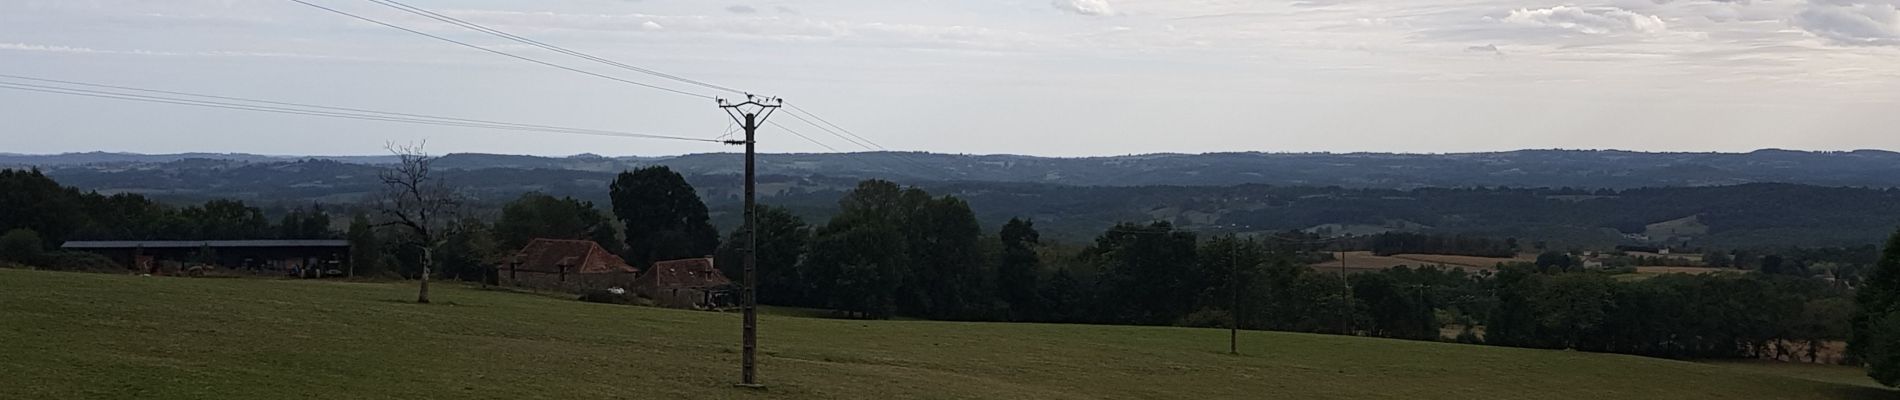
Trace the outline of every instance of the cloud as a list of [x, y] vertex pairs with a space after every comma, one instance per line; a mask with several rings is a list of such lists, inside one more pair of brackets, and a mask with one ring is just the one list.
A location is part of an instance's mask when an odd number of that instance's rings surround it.
[[1056, 8], [1066, 11], [1082, 15], [1091, 16], [1108, 16], [1116, 13], [1113, 7], [1109, 4], [1107, 0], [1055, 0], [1053, 3]]
[[1515, 24], [1553, 28], [1593, 35], [1620, 33], [1656, 33], [1667, 29], [1665, 22], [1657, 16], [1638, 13], [1615, 7], [1587, 7], [1557, 6], [1543, 9], [1520, 9], [1512, 11], [1502, 21]]
[[649, 30], [661, 30], [665, 27], [656, 22], [648, 20], [644, 22], [640, 25], [642, 29]]
[[742, 5], [733, 5], [725, 8], [727, 11], [736, 14], [752, 14], [757, 13], [757, 9], [750, 6]]
[[1481, 46], [1471, 46], [1466, 48], [1466, 52], [1497, 54], [1501, 55], [1502, 51], [1494, 44], [1489, 44]]
[[1900, 12], [1895, 9], [1900, 0], [1810, 0], [1808, 5], [1792, 19], [1792, 23], [1807, 32], [1837, 43], [1852, 45], [1900, 45]]

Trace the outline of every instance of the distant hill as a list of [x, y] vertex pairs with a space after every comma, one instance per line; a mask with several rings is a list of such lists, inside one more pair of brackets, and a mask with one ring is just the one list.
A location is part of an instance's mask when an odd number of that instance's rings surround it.
[[[1656, 153], [1621, 151], [1525, 150], [1508, 152], [1436, 154], [1349, 153], [1251, 153], [1163, 154], [1075, 158], [1057, 158], [1011, 155], [971, 155], [883, 152], [837, 154], [761, 154], [760, 169], [764, 174], [800, 177], [881, 178], [903, 181], [959, 181], [1041, 183], [1081, 186], [1139, 186], [1156, 185], [1221, 186], [1253, 184], [1399, 189], [1473, 186], [1611, 188], [1714, 186], [1753, 183], [1791, 183], [1823, 186], [1900, 187], [1900, 153], [1884, 151], [1818, 152], [1763, 150], [1746, 153]], [[459, 169], [549, 169], [608, 173], [645, 165], [664, 164], [690, 175], [739, 174], [742, 164], [739, 155], [728, 152], [661, 157], [605, 157], [594, 155], [555, 157], [482, 154], [450, 154], [438, 165]], [[113, 153], [77, 153], [57, 155], [0, 155], [0, 166], [36, 166], [64, 170], [75, 168], [114, 170], [147, 168], [194, 159], [262, 163], [312, 159], [354, 164], [390, 163], [388, 156], [295, 157], [205, 153], [160, 155]]]
[[[1420, 187], [1407, 189], [1255, 184], [1215, 185], [1072, 185], [1041, 182], [957, 180], [899, 177], [896, 182], [967, 199], [988, 230], [1013, 217], [1033, 218], [1046, 237], [1066, 241], [1085, 241], [1118, 222], [1170, 221], [1188, 230], [1210, 233], [1274, 231], [1296, 229], [1362, 234], [1386, 231], [1465, 233], [1548, 242], [1554, 247], [1605, 248], [1623, 243], [1683, 243], [1724, 247], [1859, 245], [1877, 243], [1900, 224], [1900, 189], [1769, 183], [1630, 189]], [[47, 167], [49, 174], [64, 184], [109, 193], [139, 193], [170, 202], [197, 202], [214, 198], [234, 198], [276, 210], [318, 202], [346, 209], [379, 189], [377, 165], [327, 160], [260, 162], [191, 158], [159, 163], [121, 162]], [[454, 155], [443, 159], [446, 179], [490, 209], [527, 191], [537, 191], [607, 204], [607, 187], [621, 163], [639, 164], [623, 160], [474, 155]], [[818, 224], [835, 212], [836, 200], [862, 177], [801, 172], [781, 166], [759, 180], [765, 203], [789, 208]], [[715, 222], [726, 230], [737, 224], [741, 183], [736, 170], [700, 168], [677, 163], [711, 208]], [[731, 155], [699, 155], [664, 160], [697, 162]], [[786, 155], [777, 160], [837, 156]]]

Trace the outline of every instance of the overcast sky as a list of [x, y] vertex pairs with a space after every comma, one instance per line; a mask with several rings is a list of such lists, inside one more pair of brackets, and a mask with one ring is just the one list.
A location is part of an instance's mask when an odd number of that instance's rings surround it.
[[[1900, 148], [1900, 0], [1515, 0], [822, 0], [798, 1], [700, 0], [409, 0], [411, 4], [509, 32], [642, 67], [760, 93], [779, 95], [890, 150], [1071, 156], [1214, 151], [1335, 151], [1451, 152], [1544, 148], [1610, 148], [1661, 151], [1745, 151], [1760, 148], [1823, 149]], [[514, 60], [331, 14], [286, 0], [0, 0], [0, 73], [326, 105], [678, 136], [715, 137], [731, 126], [712, 102]], [[240, 112], [0, 90], [0, 153], [91, 151], [376, 154], [386, 142], [426, 140], [434, 152], [643, 155], [730, 151], [719, 145], [658, 140], [505, 132]], [[691, 93], [719, 93], [518, 45], [360, 0], [306, 0], [490, 48]], [[761, 135], [762, 152], [807, 152], [827, 149], [769, 127]], [[864, 149], [782, 115], [773, 119], [841, 151]]]

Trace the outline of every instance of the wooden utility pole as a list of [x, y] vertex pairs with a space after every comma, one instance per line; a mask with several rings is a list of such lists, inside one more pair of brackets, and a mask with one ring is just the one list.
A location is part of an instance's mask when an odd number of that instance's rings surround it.
[[1353, 335], [1352, 328], [1351, 291], [1347, 270], [1347, 252], [1343, 244], [1339, 249], [1340, 272], [1339, 274], [1342, 282], [1341, 315], [1341, 321], [1342, 335]]
[[1230, 290], [1232, 298], [1232, 304], [1230, 308], [1230, 354], [1238, 355], [1237, 335], [1240, 315], [1240, 299], [1239, 290], [1240, 286], [1239, 273], [1239, 258], [1240, 252], [1238, 239], [1233, 244], [1230, 261]]
[[755, 156], [756, 134], [758, 127], [784, 103], [780, 98], [761, 98], [747, 94], [747, 101], [731, 105], [724, 99], [717, 99], [719, 107], [744, 128], [745, 136], [744, 141], [727, 141], [726, 144], [745, 145], [744, 178], [744, 221], [741, 229], [745, 234], [745, 247], [743, 251], [743, 284], [741, 296], [743, 314], [742, 331], [742, 373], [740, 386], [758, 388], [764, 386], [757, 382], [756, 371], [757, 328], [756, 299], [757, 276], [756, 271], [757, 240], [756, 229], [756, 165]]

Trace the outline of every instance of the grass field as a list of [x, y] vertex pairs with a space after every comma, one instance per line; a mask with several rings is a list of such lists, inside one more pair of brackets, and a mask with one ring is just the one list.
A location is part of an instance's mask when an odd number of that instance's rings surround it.
[[737, 372], [737, 315], [583, 303], [555, 298], [439, 284], [434, 305], [411, 304], [414, 288], [408, 284], [169, 278], [0, 270], [0, 399], [729, 399], [760, 398], [806, 399], [1099, 399], [1297, 398], [1302, 399], [1744, 399], [1885, 399], [1898, 393], [1857, 383], [1850, 372], [1781, 365], [1767, 367], [1701, 364], [1626, 356], [1268, 332], [1243, 332], [1243, 356], [1226, 355], [1226, 330], [1173, 328], [903, 321], [856, 321], [775, 316], [762, 317], [762, 390], [732, 388]]

